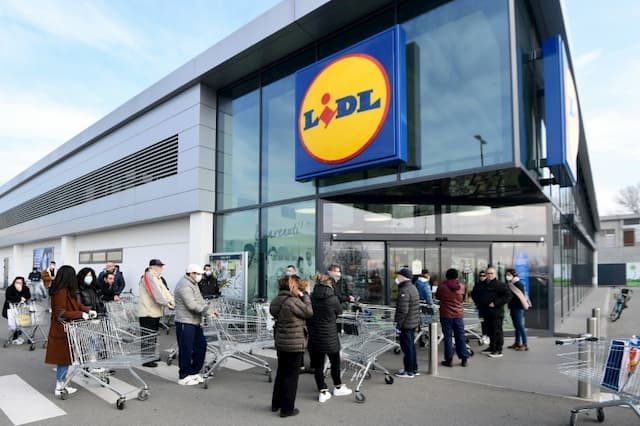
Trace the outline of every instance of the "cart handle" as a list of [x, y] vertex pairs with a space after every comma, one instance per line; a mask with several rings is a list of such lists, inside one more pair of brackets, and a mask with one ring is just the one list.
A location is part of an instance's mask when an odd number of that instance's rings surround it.
[[574, 344], [582, 342], [594, 342], [599, 340], [598, 337], [593, 336], [589, 335], [585, 335], [580, 337], [575, 338], [559, 339], [555, 341], [556, 346], [557, 345], [565, 345]]

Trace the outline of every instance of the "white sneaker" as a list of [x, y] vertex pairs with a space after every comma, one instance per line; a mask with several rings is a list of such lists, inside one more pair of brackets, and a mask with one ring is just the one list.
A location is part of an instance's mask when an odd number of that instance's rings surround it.
[[57, 397], [61, 397], [63, 393], [65, 390], [67, 395], [71, 395], [77, 392], [77, 389], [69, 386], [63, 387], [63, 382], [57, 382], [54, 394]]
[[352, 390], [348, 388], [345, 384], [341, 384], [343, 385], [337, 386], [335, 387], [333, 392], [334, 396], [344, 396], [352, 394]]
[[199, 383], [204, 383], [205, 381], [204, 377], [200, 374], [196, 374], [191, 376], [190, 377], [195, 380]]
[[330, 399], [332, 395], [331, 394], [328, 390], [329, 389], [323, 389], [320, 393], [318, 399], [320, 403], [323, 403]]
[[184, 386], [191, 386], [198, 385], [199, 383], [199, 381], [192, 376], [186, 376], [185, 378], [178, 380], [178, 384]]
[[15, 345], [20, 345], [24, 344], [24, 339], [20, 337], [16, 339], [11, 342]]

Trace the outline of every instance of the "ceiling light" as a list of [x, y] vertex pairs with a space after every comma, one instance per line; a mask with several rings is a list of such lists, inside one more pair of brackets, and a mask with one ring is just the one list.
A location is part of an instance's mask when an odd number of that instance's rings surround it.
[[379, 214], [371, 214], [365, 215], [364, 220], [364, 221], [371, 222], [381, 222], [390, 221], [392, 218], [391, 214], [385, 213], [381, 213]]
[[315, 214], [316, 211], [314, 207], [307, 207], [305, 208], [296, 208], [295, 211], [298, 214]]
[[458, 213], [458, 215], [467, 217], [476, 216], [482, 216], [489, 215], [491, 212], [491, 207], [487, 206], [476, 206], [469, 210], [463, 211]]

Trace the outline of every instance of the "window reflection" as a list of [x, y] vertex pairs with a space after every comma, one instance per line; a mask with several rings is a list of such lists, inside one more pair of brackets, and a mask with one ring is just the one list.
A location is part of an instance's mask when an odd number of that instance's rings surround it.
[[323, 214], [324, 232], [331, 233], [349, 233], [356, 234], [360, 233], [395, 234], [435, 234], [435, 222], [434, 209], [432, 205], [401, 204], [347, 204], [325, 203], [323, 207]]
[[493, 208], [486, 206], [443, 206], [442, 225], [442, 233], [447, 234], [485, 234], [508, 235], [543, 235], [547, 233], [546, 220], [547, 214], [545, 205], [533, 205]]

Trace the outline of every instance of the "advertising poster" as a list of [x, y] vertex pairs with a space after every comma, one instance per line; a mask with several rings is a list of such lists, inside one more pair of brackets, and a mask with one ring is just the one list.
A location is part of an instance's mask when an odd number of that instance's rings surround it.
[[248, 252], [236, 252], [234, 253], [214, 253], [209, 255], [209, 262], [212, 266], [212, 271], [220, 287], [221, 296], [230, 299], [241, 301], [247, 306], [247, 264]]
[[514, 268], [516, 271], [520, 280], [523, 285], [525, 290], [525, 294], [529, 295], [529, 268], [528, 253], [524, 252], [516, 251], [515, 254], [515, 264]]
[[50, 262], [54, 260], [54, 247], [47, 247], [45, 248], [38, 248], [33, 250], [33, 267], [38, 269], [38, 271], [42, 271], [47, 268]]

